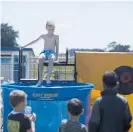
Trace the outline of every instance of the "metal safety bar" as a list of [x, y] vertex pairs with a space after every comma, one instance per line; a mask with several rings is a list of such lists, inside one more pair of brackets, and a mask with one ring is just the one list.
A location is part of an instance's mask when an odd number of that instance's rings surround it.
[[[68, 53], [68, 49], [66, 49], [66, 61], [56, 61], [54, 62], [54, 66], [65, 66], [63, 67], [69, 66], [73, 66], [74, 68], [74, 81], [77, 81], [77, 77], [76, 64], [76, 56], [75, 54], [75, 59], [74, 64], [72, 64], [68, 63], [68, 59], [69, 55]], [[18, 79], [19, 83], [20, 82], [22, 78], [22, 69], [23, 61], [22, 63], [23, 50], [21, 49], [19, 49], [19, 66]], [[44, 66], [48, 66], [48, 61], [45, 61], [44, 64]], [[39, 76], [39, 71], [38, 73], [38, 78]]]

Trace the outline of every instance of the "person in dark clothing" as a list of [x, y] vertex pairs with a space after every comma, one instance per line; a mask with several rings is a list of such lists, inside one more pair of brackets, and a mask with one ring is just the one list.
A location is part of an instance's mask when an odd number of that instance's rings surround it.
[[117, 76], [115, 72], [111, 71], [106, 71], [108, 72], [105, 72], [102, 79], [103, 79], [103, 86], [104, 90], [101, 93], [101, 97], [97, 98], [93, 105], [92, 111], [88, 125], [88, 131], [91, 132], [128, 132], [131, 126], [131, 122], [132, 118], [128, 103], [126, 99], [126, 98], [123, 97], [117, 94], [117, 89], [119, 84], [117, 80]]

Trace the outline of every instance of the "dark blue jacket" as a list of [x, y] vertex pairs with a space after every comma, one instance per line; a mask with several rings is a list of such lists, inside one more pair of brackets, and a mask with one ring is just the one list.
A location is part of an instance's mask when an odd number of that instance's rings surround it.
[[117, 95], [117, 92], [113, 90], [106, 90], [102, 92], [101, 93], [101, 97], [97, 99], [94, 103], [92, 110], [91, 116], [89, 121], [88, 128], [89, 132], [128, 132], [129, 128], [130, 130], [131, 124], [130, 125], [132, 118], [129, 107], [127, 100], [124, 97]]

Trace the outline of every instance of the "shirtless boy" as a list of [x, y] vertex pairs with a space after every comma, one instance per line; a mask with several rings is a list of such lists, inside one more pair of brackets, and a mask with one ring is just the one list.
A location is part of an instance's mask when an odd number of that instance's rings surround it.
[[48, 60], [49, 61], [47, 75], [46, 80], [47, 84], [48, 84], [52, 83], [50, 81], [51, 74], [52, 72], [52, 68], [53, 66], [54, 60], [58, 58], [59, 48], [59, 36], [54, 34], [55, 29], [55, 25], [54, 22], [50, 21], [47, 21], [46, 25], [46, 29], [48, 33], [46, 34], [44, 34], [40, 36], [35, 40], [28, 44], [24, 46], [23, 47], [23, 48], [30, 45], [34, 44], [40, 40], [41, 39], [45, 40], [44, 41], [44, 48], [42, 52], [40, 53], [39, 58], [39, 80], [37, 84], [37, 86], [40, 86], [43, 80], [42, 78], [43, 70], [43, 66], [44, 60]]

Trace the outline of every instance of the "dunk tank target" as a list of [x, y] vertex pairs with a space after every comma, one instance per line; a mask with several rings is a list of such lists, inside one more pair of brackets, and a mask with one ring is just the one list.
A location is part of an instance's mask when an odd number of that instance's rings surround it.
[[119, 67], [114, 70], [116, 73], [118, 77], [119, 85], [118, 92], [123, 95], [128, 95], [132, 93], [133, 93], [133, 68], [128, 66], [121, 66]]

